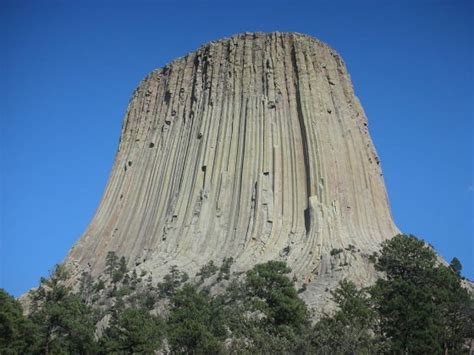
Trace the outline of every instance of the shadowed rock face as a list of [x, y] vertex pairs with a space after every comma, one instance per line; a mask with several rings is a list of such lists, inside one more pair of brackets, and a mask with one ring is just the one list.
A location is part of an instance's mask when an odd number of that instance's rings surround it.
[[339, 278], [348, 277], [361, 284], [373, 279], [373, 271], [366, 257], [377, 249], [380, 242], [399, 232], [392, 221], [378, 157], [368, 133], [367, 120], [353, 90], [349, 75], [340, 56], [326, 45], [308, 36], [292, 33], [246, 33], [210, 43], [148, 75], [134, 92], [124, 119], [118, 153], [100, 206], [85, 233], [69, 253], [66, 262], [78, 268], [88, 268], [95, 276], [103, 272], [105, 256], [109, 250], [127, 257], [131, 266], [147, 269], [158, 279], [168, 272], [170, 265], [176, 265], [192, 275], [210, 260], [218, 261], [227, 256], [235, 257], [235, 270], [244, 270], [271, 259], [286, 260], [300, 282], [309, 284], [303, 295], [310, 305], [322, 305]]

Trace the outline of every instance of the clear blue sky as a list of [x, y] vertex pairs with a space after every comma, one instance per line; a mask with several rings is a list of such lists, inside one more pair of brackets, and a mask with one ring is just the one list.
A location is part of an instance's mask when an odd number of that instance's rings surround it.
[[0, 5], [0, 109], [1, 127], [0, 286], [17, 296], [36, 284], [54, 264], [61, 261], [75, 241], [85, 229], [99, 203], [116, 152], [122, 120], [130, 95], [141, 79], [151, 71], [211, 40], [246, 31], [295, 31], [309, 34], [329, 44], [342, 55], [352, 76], [356, 92], [368, 114], [370, 131], [381, 159], [395, 222], [403, 232], [415, 234], [431, 243], [449, 261], [455, 255], [463, 262], [465, 275], [474, 279], [473, 246], [473, 110], [473, 1], [450, 0], [440, 1], [223, 1], [41, 1], [1, 0]]

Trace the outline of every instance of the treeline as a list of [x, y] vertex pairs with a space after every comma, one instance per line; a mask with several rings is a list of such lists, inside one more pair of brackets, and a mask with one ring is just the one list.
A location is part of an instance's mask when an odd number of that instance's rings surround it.
[[[150, 276], [127, 270], [126, 260], [110, 252], [106, 257], [106, 276], [93, 281], [89, 274], [83, 274], [79, 291], [73, 292], [67, 285], [67, 269], [58, 265], [49, 278], [41, 280], [39, 288], [33, 292], [30, 313], [26, 318], [19, 303], [4, 291], [0, 289], [0, 354], [115, 354], [164, 352], [206, 354], [232, 353], [365, 354], [456, 354], [469, 352], [469, 339], [474, 338], [474, 315], [472, 295], [462, 286], [461, 263], [455, 258], [449, 267], [439, 263], [433, 250], [422, 241], [412, 236], [399, 235], [383, 244], [380, 254], [372, 257], [375, 267], [383, 276], [371, 287], [359, 289], [351, 281], [342, 281], [332, 295], [337, 308], [334, 314], [324, 316], [313, 325], [311, 315], [288, 276], [291, 270], [283, 262], [273, 261], [258, 265], [243, 275], [230, 275], [232, 259], [225, 259], [220, 267], [211, 262], [203, 267], [191, 283], [186, 274], [173, 267], [161, 283], [154, 284]], [[215, 285], [224, 289], [216, 293], [210, 291]]]

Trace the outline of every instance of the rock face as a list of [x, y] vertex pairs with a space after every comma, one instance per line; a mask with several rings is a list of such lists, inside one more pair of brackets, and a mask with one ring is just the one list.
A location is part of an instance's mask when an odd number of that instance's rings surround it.
[[245, 33], [207, 44], [147, 76], [133, 94], [124, 120], [118, 152], [102, 201], [90, 225], [66, 258], [67, 263], [77, 268], [88, 268], [94, 276], [103, 272], [105, 256], [109, 250], [127, 257], [130, 265], [149, 270], [157, 280], [168, 272], [170, 266], [175, 265], [192, 275], [210, 260], [218, 261], [230, 256], [235, 259], [234, 269], [243, 271], [269, 259], [285, 260], [292, 268], [299, 284], [308, 284], [303, 296], [310, 305], [322, 305], [340, 278], [348, 277], [359, 283], [370, 282], [373, 272], [367, 257], [378, 249], [380, 242], [398, 233], [391, 217], [379, 161], [368, 133], [367, 120], [353, 90], [349, 75], [340, 56], [326, 45], [308, 36], [294, 33]]

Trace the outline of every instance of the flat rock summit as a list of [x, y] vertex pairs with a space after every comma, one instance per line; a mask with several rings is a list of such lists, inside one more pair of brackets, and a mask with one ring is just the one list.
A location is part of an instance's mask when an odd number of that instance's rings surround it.
[[88, 228], [66, 257], [65, 263], [77, 271], [86, 270], [97, 276], [104, 272], [106, 254], [110, 251], [127, 258], [129, 267], [145, 270], [159, 281], [174, 265], [192, 276], [211, 260], [220, 263], [224, 257], [234, 257], [233, 272], [246, 271], [256, 264], [272, 260], [286, 261], [291, 268], [295, 282], [306, 287], [302, 296], [310, 306], [323, 307], [330, 297], [330, 292], [342, 278], [348, 278], [361, 285], [370, 283], [376, 276], [368, 257], [379, 248], [380, 243], [398, 233], [391, 216], [379, 159], [369, 135], [367, 119], [353, 89], [349, 74], [341, 57], [324, 43], [302, 33], [246, 33], [211, 42], [149, 74], [133, 93], [124, 119], [117, 155], [103, 198]]

